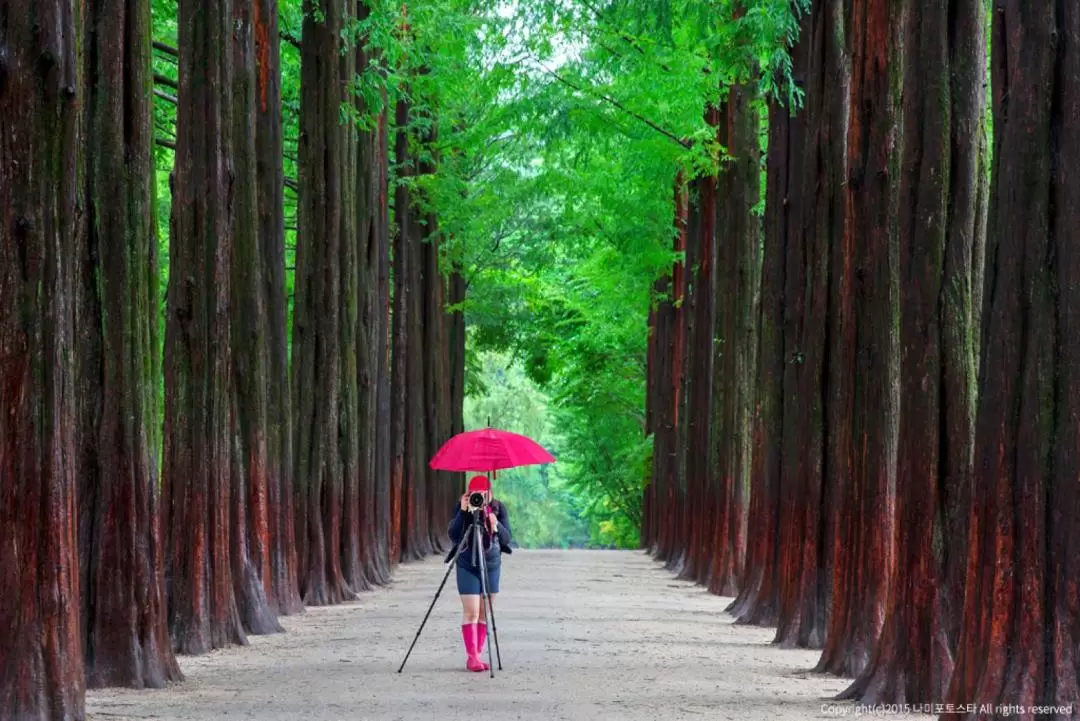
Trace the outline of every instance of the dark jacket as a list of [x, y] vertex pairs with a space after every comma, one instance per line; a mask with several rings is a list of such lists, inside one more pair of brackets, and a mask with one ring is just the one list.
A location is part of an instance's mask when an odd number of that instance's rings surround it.
[[[512, 534], [505, 505], [494, 499], [490, 505], [490, 511], [495, 514], [499, 525], [497, 535], [491, 534], [486, 525], [483, 530], [483, 544], [487, 566], [500, 563], [500, 553], [512, 554], [510, 546]], [[474, 565], [472, 548], [473, 540], [471, 533], [473, 517], [471, 512], [461, 510], [460, 506], [455, 506], [448, 529], [449, 538], [453, 546], [446, 558], [447, 563], [452, 560], [464, 536], [470, 532], [463, 556], [459, 563], [469, 566]]]

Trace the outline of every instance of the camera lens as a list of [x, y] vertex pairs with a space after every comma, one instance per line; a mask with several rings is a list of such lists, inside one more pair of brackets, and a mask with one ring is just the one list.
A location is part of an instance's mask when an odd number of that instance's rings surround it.
[[474, 508], [481, 508], [484, 504], [484, 500], [483, 493], [475, 492], [469, 495], [469, 504]]

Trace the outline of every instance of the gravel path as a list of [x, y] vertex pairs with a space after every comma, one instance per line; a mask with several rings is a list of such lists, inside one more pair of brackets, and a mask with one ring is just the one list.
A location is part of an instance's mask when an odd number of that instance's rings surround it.
[[[854, 707], [829, 701], [848, 682], [806, 672], [817, 662], [818, 652], [771, 647], [772, 630], [734, 625], [723, 609], [730, 600], [712, 596], [693, 584], [677, 581], [643, 553], [633, 552], [519, 550], [505, 559], [496, 613], [504, 671], [495, 676], [465, 671], [458, 603], [451, 576], [402, 674], [396, 672], [446, 570], [438, 558], [399, 567], [393, 584], [343, 606], [309, 609], [302, 615], [282, 619], [288, 633], [251, 639], [251, 646], [180, 659], [187, 682], [161, 691], [138, 691], [111, 689], [87, 692], [87, 711], [91, 720], [148, 719], [294, 721], [406, 721], [487, 719], [541, 721], [834, 718], [857, 715]], [[865, 710], [860, 714], [925, 720], [930, 717]]]

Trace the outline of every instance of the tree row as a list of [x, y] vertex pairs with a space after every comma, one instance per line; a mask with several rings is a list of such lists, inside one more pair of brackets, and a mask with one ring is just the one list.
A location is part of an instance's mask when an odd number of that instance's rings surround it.
[[984, 704], [1038, 705], [1072, 706], [1048, 717], [1075, 718], [1080, 708], [1080, 616], [1075, 579], [1080, 571], [1079, 390], [1080, 198], [1071, 170], [1079, 165], [1080, 10], [1065, 2], [997, 3], [990, 19], [981, 0], [928, 3], [911, 0], [814, 0], [791, 54], [802, 105], [770, 101], [763, 219], [753, 215], [759, 199], [758, 118], [748, 102], [754, 86], [734, 84], [709, 112], [718, 140], [731, 156], [716, 175], [677, 181], [674, 247], [681, 258], [657, 286], [650, 322], [647, 417], [655, 454], [645, 497], [644, 545], [672, 570], [734, 600], [729, 609], [742, 623], [776, 627], [775, 644], [822, 649], [817, 670], [855, 679], [841, 697], [872, 703], [948, 703], [973, 717]]
[[[342, 602], [388, 580], [395, 564], [446, 549], [445, 517], [457, 494], [453, 476], [429, 470], [427, 460], [462, 424], [464, 325], [461, 314], [446, 311], [464, 295], [460, 278], [442, 263], [437, 221], [411, 179], [435, 169], [416, 109], [407, 93], [356, 92], [379, 51], [347, 30], [362, 26], [370, 11], [364, 0], [304, 2], [295, 286], [291, 302], [286, 287], [281, 79], [277, 2], [180, 0], [175, 161], [170, 180], [167, 296], [160, 298], [153, 150], [150, 1], [10, 0], [0, 15], [0, 503], [0, 717], [21, 720], [84, 718], [85, 686], [159, 687], [182, 678], [174, 654], [200, 653], [282, 629], [278, 619], [308, 606]], [[400, 22], [400, 41], [407, 45], [409, 26]]]

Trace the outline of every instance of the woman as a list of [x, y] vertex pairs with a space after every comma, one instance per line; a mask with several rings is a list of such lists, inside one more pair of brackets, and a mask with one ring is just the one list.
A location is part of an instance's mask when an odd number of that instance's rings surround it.
[[[468, 492], [461, 497], [459, 507], [455, 508], [449, 525], [448, 534], [455, 550], [467, 534], [471, 534], [473, 517], [469, 505], [469, 495], [478, 492], [483, 493], [485, 505], [482, 511], [484, 518], [483, 550], [487, 571], [487, 590], [493, 606], [499, 587], [501, 553], [510, 553], [511, 531], [505, 506], [492, 497], [490, 482], [485, 476], [475, 476], [469, 481]], [[473, 551], [474, 535], [469, 535], [457, 561], [457, 584], [463, 610], [462, 633], [467, 656], [467, 668], [472, 671], [485, 671], [491, 667], [481, 659], [487, 636], [486, 609], [482, 598], [481, 569]]]

